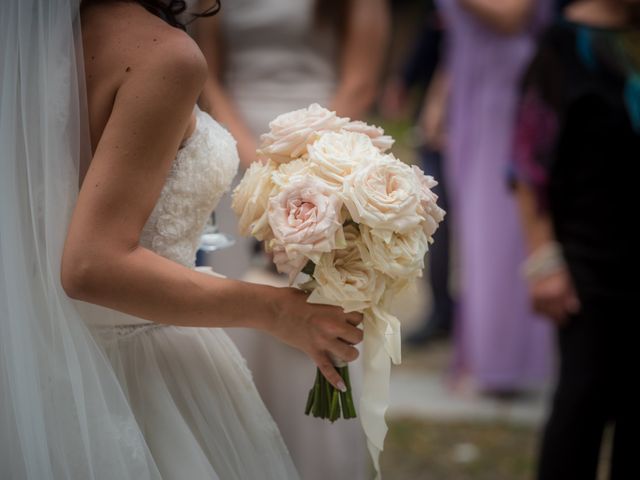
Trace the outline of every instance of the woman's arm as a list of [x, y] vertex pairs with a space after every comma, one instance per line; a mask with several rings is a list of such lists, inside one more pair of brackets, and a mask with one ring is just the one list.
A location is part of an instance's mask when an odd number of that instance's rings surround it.
[[545, 245], [556, 241], [550, 217], [547, 211], [539, 209], [539, 203], [535, 193], [525, 182], [517, 182], [515, 185], [515, 193], [528, 252], [532, 253]]
[[518, 181], [515, 188], [516, 197], [529, 254], [528, 258], [525, 264], [525, 273], [528, 277], [529, 293], [534, 310], [548, 317], [558, 324], [565, 324], [569, 314], [576, 313], [581, 307], [570, 276], [565, 264], [554, 234], [551, 219], [548, 213], [540, 210], [534, 191], [524, 183]]
[[329, 381], [339, 388], [341, 380], [327, 356], [331, 352], [346, 360], [353, 360], [358, 352], [345, 342], [356, 344], [362, 339], [361, 331], [354, 326], [362, 320], [359, 314], [344, 314], [339, 308], [306, 304], [306, 295], [291, 289], [279, 289], [222, 279], [199, 273], [170, 261], [139, 245], [140, 234], [158, 198], [189, 121], [207, 73], [204, 59], [194, 43], [185, 36], [157, 55], [148, 55], [143, 64], [132, 71], [117, 92], [111, 115], [96, 147], [94, 157], [84, 180], [68, 233], [63, 256], [61, 278], [64, 289], [73, 298], [101, 305], [159, 323], [204, 327], [249, 327], [264, 330], [307, 353], [319, 366]]
[[499, 32], [510, 35], [515, 34], [523, 29], [532, 11], [534, 4], [534, 0], [459, 0], [462, 6], [490, 27]]
[[367, 112], [375, 98], [382, 66], [386, 53], [390, 32], [389, 13], [387, 3], [383, 0], [352, 0], [349, 6], [348, 17], [344, 39], [341, 49], [341, 55], [339, 69], [340, 74], [338, 87], [331, 102], [331, 109], [336, 111], [340, 116], [345, 116], [357, 119], [362, 118]]
[[218, 17], [200, 18], [195, 24], [193, 35], [207, 61], [209, 73], [199, 101], [200, 107], [227, 127], [238, 143], [238, 149], [242, 166], [247, 169], [252, 162], [256, 160], [256, 139], [246, 123], [222, 82], [223, 42], [219, 31]]

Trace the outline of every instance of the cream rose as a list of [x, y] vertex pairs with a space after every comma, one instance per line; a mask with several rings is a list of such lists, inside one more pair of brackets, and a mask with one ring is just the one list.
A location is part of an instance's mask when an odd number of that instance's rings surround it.
[[342, 191], [344, 178], [351, 174], [360, 164], [367, 163], [370, 159], [378, 157], [379, 153], [372, 143], [369, 137], [363, 134], [344, 131], [340, 132], [324, 132], [317, 141], [308, 146], [308, 162], [313, 173], [331, 185]]
[[265, 163], [255, 162], [248, 168], [239, 184], [234, 190], [232, 196], [232, 208], [239, 219], [239, 232], [245, 236], [253, 235], [259, 240], [268, 239], [271, 235], [271, 230], [268, 222], [267, 213], [269, 198], [275, 188], [270, 176], [276, 170], [273, 162], [269, 161]]
[[290, 285], [293, 283], [298, 274], [302, 271], [309, 260], [300, 252], [293, 251], [287, 252], [284, 246], [272, 240], [268, 248], [273, 254], [273, 261], [277, 268], [278, 272], [288, 275]]
[[433, 242], [432, 236], [436, 232], [439, 223], [443, 221], [446, 212], [437, 205], [437, 201], [438, 197], [431, 189], [437, 185], [437, 181], [432, 177], [427, 175], [417, 166], [411, 166], [420, 187], [420, 201], [421, 213], [423, 217], [423, 228], [430, 242]]
[[[298, 257], [303, 256], [317, 262], [323, 252], [330, 252], [333, 248], [344, 248], [344, 237], [340, 213], [342, 205], [342, 200], [328, 185], [315, 177], [307, 176], [292, 176], [287, 185], [277, 194], [270, 199], [268, 210], [268, 221], [274, 236], [270, 246], [274, 251], [283, 251], [291, 261], [290, 264], [299, 266], [301, 270], [304, 265]], [[295, 277], [299, 272], [288, 271], [290, 278]], [[287, 263], [281, 260], [281, 264]]]
[[372, 268], [364, 263], [361, 256], [362, 242], [358, 229], [353, 225], [349, 225], [344, 228], [346, 248], [336, 250], [322, 255], [316, 264], [314, 272], [314, 289], [309, 298], [309, 302], [334, 305], [342, 307], [346, 311], [363, 311], [379, 303], [384, 293], [385, 285], [384, 276], [378, 273]]
[[379, 236], [388, 242], [394, 232], [405, 234], [423, 222], [423, 217], [419, 214], [420, 188], [415, 175], [409, 167], [390, 155], [379, 155], [376, 159], [358, 169], [345, 179], [343, 195], [345, 204], [351, 216], [355, 222], [365, 224], [373, 229], [373, 234]]
[[285, 163], [306, 154], [308, 144], [312, 143], [322, 131], [338, 131], [343, 126], [348, 123], [349, 119], [339, 117], [334, 113], [314, 103], [307, 108], [293, 111], [280, 115], [269, 124], [270, 132], [262, 135], [260, 145], [257, 152], [259, 158], [269, 158], [278, 163]]
[[284, 163], [279, 165], [272, 175], [272, 181], [277, 187], [282, 188], [287, 185], [292, 177], [303, 176], [313, 173], [309, 162], [305, 159], [297, 159], [288, 163]]
[[427, 236], [422, 228], [418, 226], [405, 233], [393, 233], [389, 241], [385, 241], [378, 236], [372, 234], [371, 228], [361, 223], [359, 227], [362, 239], [361, 246], [361, 255], [365, 264], [394, 279], [406, 279], [421, 276], [424, 265], [424, 257], [428, 249], [429, 242]]
[[344, 130], [352, 132], [365, 134], [370, 138], [374, 146], [382, 152], [389, 150], [392, 146], [395, 140], [390, 136], [384, 134], [384, 130], [380, 127], [373, 125], [371, 125], [361, 121], [351, 121], [343, 127]]

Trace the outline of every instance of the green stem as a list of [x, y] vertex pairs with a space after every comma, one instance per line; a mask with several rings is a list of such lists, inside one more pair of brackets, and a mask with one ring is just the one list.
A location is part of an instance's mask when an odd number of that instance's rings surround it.
[[318, 370], [313, 390], [314, 390], [313, 417], [320, 417], [321, 391], [321, 376], [319, 370]]
[[327, 403], [326, 392], [326, 379], [321, 375], [320, 384], [320, 392], [319, 413], [319, 417], [324, 419], [326, 416], [326, 407]]
[[324, 414], [325, 414], [323, 418], [330, 418], [331, 416], [331, 394], [332, 386], [326, 379], [324, 380], [325, 386], [325, 395]]
[[337, 389], [333, 388], [332, 391], [331, 399], [330, 414], [329, 419], [332, 423], [336, 421], [340, 417], [340, 413], [339, 392]]
[[357, 417], [353, 401], [348, 366], [343, 366], [336, 369], [343, 379], [347, 388], [347, 392], [342, 392], [332, 386], [321, 373], [317, 370], [314, 384], [308, 395], [305, 411], [306, 416], [310, 414], [317, 418], [327, 419], [333, 423], [340, 418], [348, 419]]
[[309, 415], [313, 406], [314, 395], [314, 391], [315, 389], [313, 386], [309, 391], [307, 402], [305, 408], [305, 415]]

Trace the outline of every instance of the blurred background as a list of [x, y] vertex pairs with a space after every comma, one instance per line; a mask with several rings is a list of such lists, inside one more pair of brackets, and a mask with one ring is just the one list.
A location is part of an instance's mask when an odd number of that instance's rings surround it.
[[[632, 132], [635, 118], [640, 123], [639, 42], [635, 2], [619, 0], [225, 0], [220, 15], [195, 22], [192, 32], [206, 56], [212, 72], [200, 104], [237, 137], [243, 169], [252, 162], [259, 137], [276, 115], [317, 102], [341, 115], [379, 125], [396, 139], [392, 152], [406, 163], [418, 165], [439, 182], [436, 192], [447, 215], [426, 258], [427, 270], [413, 292], [396, 299], [395, 312], [403, 323], [403, 364], [392, 369], [388, 435], [381, 461], [383, 477], [394, 480], [491, 480], [629, 478], [623, 468], [609, 478], [614, 433], [608, 422], [618, 414], [606, 410], [618, 387], [603, 383], [600, 376], [617, 378], [615, 362], [591, 376], [589, 358], [609, 357], [619, 338], [602, 340], [603, 354], [598, 348], [556, 347], [555, 335], [581, 337], [581, 346], [600, 341], [597, 328], [587, 334], [567, 332], [565, 319], [577, 324], [578, 296], [586, 312], [601, 299], [593, 285], [576, 274], [592, 267], [571, 254], [571, 234], [557, 230], [557, 191], [550, 208], [544, 198], [553, 178], [548, 167], [561, 137], [565, 157], [573, 151], [608, 151], [607, 135], [622, 128]], [[314, 371], [301, 355], [255, 332], [230, 332], [247, 359], [258, 388], [282, 432], [303, 479], [357, 479], [372, 478], [358, 422], [330, 424], [289, 414], [293, 405], [303, 405]], [[213, 228], [236, 237], [234, 246], [200, 256], [200, 261], [233, 278], [286, 286], [258, 245], [237, 235], [235, 218], [226, 199], [217, 211]], [[586, 127], [558, 110], [576, 100], [574, 93], [585, 88], [596, 102], [579, 104]], [[582, 132], [602, 132], [602, 144], [562, 137], [558, 117]], [[570, 385], [571, 371], [560, 376], [561, 391], [553, 402], [561, 357], [583, 371], [584, 385]], [[638, 154], [638, 130], [619, 140], [623, 157]], [[580, 195], [586, 187], [564, 180], [565, 195]], [[592, 72], [611, 67], [615, 60], [626, 67], [602, 75]], [[573, 434], [586, 441], [567, 452], [557, 445], [574, 444]], [[623, 123], [597, 123], [604, 112]], [[615, 105], [599, 102], [615, 88]], [[562, 102], [548, 92], [570, 92]], [[526, 101], [530, 92], [543, 98], [540, 103]], [[573, 474], [559, 473], [564, 458]], [[573, 418], [565, 405], [579, 405]], [[359, 371], [356, 361], [354, 376], [357, 390]], [[563, 71], [560, 81], [549, 73]], [[557, 411], [545, 427], [554, 405]], [[591, 425], [584, 430], [569, 425]], [[598, 245], [599, 252], [613, 246]]]

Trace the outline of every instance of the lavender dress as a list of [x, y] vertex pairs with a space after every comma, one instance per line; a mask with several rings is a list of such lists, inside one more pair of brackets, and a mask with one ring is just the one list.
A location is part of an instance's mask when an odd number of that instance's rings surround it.
[[532, 55], [535, 44], [535, 34], [549, 16], [551, 2], [547, 0], [536, 1], [535, 11], [526, 32], [510, 36], [495, 33], [465, 10], [457, 0], [438, 0], [447, 25], [448, 45], [448, 68], [451, 79], [451, 96], [446, 167], [452, 203], [452, 219], [458, 242], [461, 267], [460, 311], [457, 320], [456, 368], [458, 373], [468, 373], [481, 390], [508, 390], [525, 388], [542, 380], [548, 372], [550, 329], [542, 320], [530, 312], [525, 284], [519, 274], [519, 267], [524, 257], [523, 241], [514, 200], [507, 187], [505, 177], [510, 156], [519, 80]]

